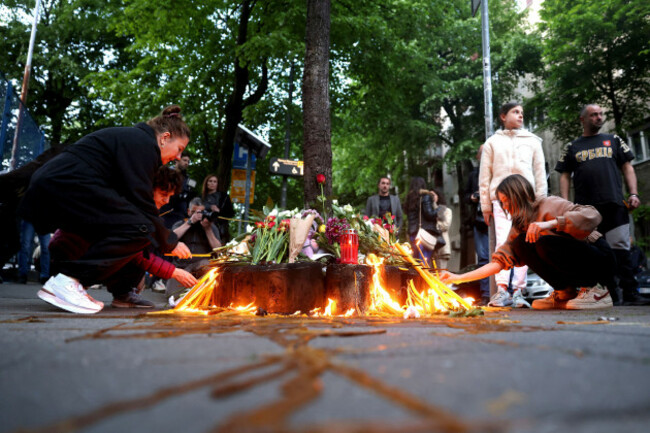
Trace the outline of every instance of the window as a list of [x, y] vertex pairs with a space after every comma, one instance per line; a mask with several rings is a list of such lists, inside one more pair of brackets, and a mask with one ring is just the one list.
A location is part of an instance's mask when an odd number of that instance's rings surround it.
[[632, 132], [628, 136], [628, 144], [634, 153], [635, 157], [633, 164], [645, 161], [650, 160], [650, 124], [646, 124], [642, 129]]

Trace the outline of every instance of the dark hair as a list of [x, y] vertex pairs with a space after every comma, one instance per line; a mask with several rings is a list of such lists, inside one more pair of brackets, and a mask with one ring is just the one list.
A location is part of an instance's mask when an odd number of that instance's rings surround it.
[[186, 157], [190, 158], [191, 160], [191, 156], [187, 150], [183, 150], [181, 154], [181, 158]]
[[418, 208], [420, 203], [420, 189], [426, 189], [427, 187], [425, 180], [421, 177], [415, 177], [411, 179], [409, 190], [406, 198], [405, 205], [407, 212]]
[[433, 190], [436, 194], [438, 198], [437, 204], [440, 205], [446, 205], [446, 201], [442, 188], [433, 188]]
[[190, 138], [190, 129], [184, 121], [181, 114], [181, 108], [177, 105], [170, 105], [164, 109], [160, 115], [153, 118], [146, 123], [155, 130], [156, 135], [159, 135], [165, 132], [169, 132], [174, 137], [183, 137]]
[[521, 232], [526, 231], [534, 216], [535, 210], [534, 206], [536, 198], [534, 189], [528, 180], [520, 174], [514, 174], [505, 178], [498, 186], [496, 190], [497, 195], [500, 193], [506, 196], [510, 202], [510, 206], [512, 209], [511, 219], [514, 227]]
[[202, 186], [202, 196], [203, 200], [206, 200], [208, 194], [207, 191], [207, 183], [209, 179], [213, 177], [217, 178], [217, 183], [218, 181], [218, 176], [215, 174], [208, 174], [204, 179]]
[[154, 179], [153, 186], [155, 189], [159, 189], [166, 192], [172, 191], [176, 194], [180, 193], [182, 189], [184, 178], [181, 172], [168, 166], [161, 166], [155, 174]]
[[598, 106], [598, 104], [594, 103], [588, 103], [583, 106], [580, 112], [579, 118], [580, 117], [585, 117], [586, 113], [588, 108], [592, 106]]
[[504, 116], [512, 109], [518, 106], [522, 106], [522, 104], [518, 102], [513, 101], [506, 103], [501, 106], [499, 112], [499, 121], [502, 127], [506, 127], [501, 119], [502, 114]]

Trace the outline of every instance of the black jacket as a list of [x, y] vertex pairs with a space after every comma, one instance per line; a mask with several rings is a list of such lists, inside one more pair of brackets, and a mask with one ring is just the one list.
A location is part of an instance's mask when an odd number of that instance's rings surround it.
[[408, 224], [408, 232], [410, 236], [416, 234], [419, 228], [420, 208], [421, 205], [421, 226], [429, 232], [437, 236], [441, 235], [441, 232], [436, 228], [438, 208], [434, 209], [433, 206], [433, 201], [431, 195], [427, 193], [420, 195], [420, 206], [407, 210]]
[[101, 226], [137, 226], [140, 230], [148, 232], [153, 244], [167, 252], [174, 248], [178, 239], [166, 229], [153, 200], [153, 181], [156, 170], [162, 165], [160, 152], [153, 129], [142, 122], [132, 127], [106, 128], [87, 135], [48, 162], [35, 173], [19, 209], [19, 214], [34, 225], [38, 233], [45, 233], [60, 229], [84, 235], [91, 235], [101, 230]]

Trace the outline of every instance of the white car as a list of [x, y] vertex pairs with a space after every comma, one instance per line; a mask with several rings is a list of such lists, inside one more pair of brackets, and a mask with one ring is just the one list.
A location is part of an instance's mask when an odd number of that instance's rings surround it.
[[542, 299], [548, 297], [554, 291], [552, 287], [545, 281], [535, 273], [529, 270], [527, 278], [527, 283], [526, 288], [522, 290], [522, 294], [527, 300]]

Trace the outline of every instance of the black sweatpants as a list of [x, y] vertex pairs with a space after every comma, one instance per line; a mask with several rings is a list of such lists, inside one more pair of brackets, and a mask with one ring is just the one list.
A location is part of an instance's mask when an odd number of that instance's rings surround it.
[[120, 226], [96, 227], [92, 234], [72, 233], [66, 232], [60, 240], [55, 239], [50, 245], [53, 271], [78, 279], [85, 286], [96, 284], [104, 284], [113, 295], [125, 294], [138, 285], [143, 276], [145, 271], [131, 262], [135, 256], [142, 252], [151, 244], [148, 226], [118, 225]]
[[608, 289], [615, 287], [614, 277], [616, 265], [614, 254], [603, 237], [594, 243], [580, 241], [567, 235], [556, 236], [552, 235], [541, 236], [536, 243], [530, 243], [525, 241], [526, 233], [521, 233], [512, 243], [514, 255], [518, 258], [547, 282], [556, 290], [564, 290], [568, 288], [590, 287], [599, 283]]

